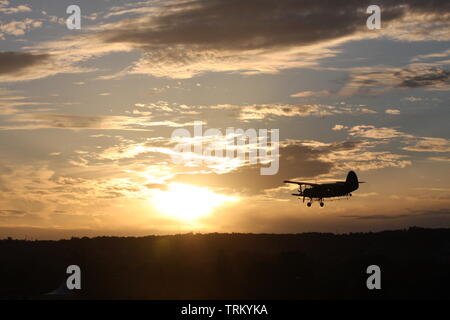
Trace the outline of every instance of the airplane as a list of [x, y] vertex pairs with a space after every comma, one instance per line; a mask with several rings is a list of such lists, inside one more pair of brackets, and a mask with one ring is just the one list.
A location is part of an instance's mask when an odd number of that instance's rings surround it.
[[305, 198], [309, 198], [309, 202], [307, 204], [308, 207], [311, 207], [312, 203], [315, 199], [320, 202], [320, 207], [324, 207], [324, 198], [345, 197], [350, 197], [353, 195], [350, 193], [358, 189], [360, 183], [366, 183], [362, 181], [358, 181], [357, 174], [353, 171], [349, 171], [347, 175], [346, 181], [338, 181], [334, 183], [317, 184], [313, 183], [285, 180], [284, 183], [288, 183], [295, 184], [299, 185], [298, 193], [291, 194], [295, 196], [303, 197], [303, 202], [305, 202]]

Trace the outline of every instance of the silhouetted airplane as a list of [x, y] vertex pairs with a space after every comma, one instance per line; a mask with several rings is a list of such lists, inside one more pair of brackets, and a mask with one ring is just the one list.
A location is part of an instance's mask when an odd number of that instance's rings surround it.
[[284, 183], [298, 184], [299, 188], [298, 193], [291, 195], [303, 197], [303, 203], [306, 197], [311, 200], [307, 203], [307, 207], [311, 207], [312, 203], [315, 199], [320, 202], [320, 206], [323, 207], [324, 205], [323, 198], [345, 197], [343, 196], [350, 197], [352, 192], [358, 189], [360, 183], [365, 183], [358, 180], [356, 173], [354, 171], [350, 171], [347, 175], [346, 181], [338, 181], [334, 183], [317, 184], [313, 183], [301, 182], [285, 180]]

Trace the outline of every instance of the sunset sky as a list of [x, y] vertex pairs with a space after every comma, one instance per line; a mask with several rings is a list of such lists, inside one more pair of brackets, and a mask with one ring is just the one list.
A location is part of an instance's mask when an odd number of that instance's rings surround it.
[[[404, 228], [411, 226], [450, 227], [450, 111], [449, 107], [450, 71], [450, 1], [326, 1], [295, 0], [79, 1], [51, 0], [15, 1], [0, 0], [0, 237], [55, 239], [76, 236], [168, 234], [191, 232], [347, 232]], [[207, 163], [187, 157], [184, 163], [175, 164], [171, 159], [176, 141], [170, 137], [175, 129], [184, 128], [193, 133], [193, 121], [201, 121], [204, 128], [280, 129], [279, 172], [275, 175], [260, 175], [261, 164], [218, 158]], [[366, 181], [350, 200], [328, 201], [322, 209], [316, 203], [310, 208], [291, 195], [296, 186], [282, 184], [286, 179], [316, 182], [343, 180], [350, 169], [356, 171], [360, 180]], [[68, 30], [66, 8], [73, 3], [81, 8], [81, 30]], [[381, 29], [368, 30], [366, 8], [372, 4], [381, 6]]]

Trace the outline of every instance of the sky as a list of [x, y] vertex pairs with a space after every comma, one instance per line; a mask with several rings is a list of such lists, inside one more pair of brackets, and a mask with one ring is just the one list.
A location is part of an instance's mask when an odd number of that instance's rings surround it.
[[[411, 226], [450, 227], [450, 111], [448, 103], [450, 83], [450, 1], [326, 1], [294, 0], [80, 1], [50, 0], [16, 1], [0, 0], [0, 237], [48, 239], [106, 235], [132, 236], [194, 232], [241, 232], [264, 233], [330, 232], [341, 233], [406, 228]], [[221, 157], [218, 153], [200, 154], [176, 151], [178, 139], [172, 135], [179, 128], [193, 134], [184, 142], [199, 143], [194, 136], [194, 123], [200, 123], [203, 130], [216, 129], [216, 133], [202, 139], [202, 147], [222, 145], [227, 128], [279, 131], [278, 172], [272, 175], [261, 175], [261, 168], [269, 165], [258, 152], [257, 163], [235, 157]], [[285, 179], [315, 182], [344, 181], [348, 170], [354, 170], [364, 182], [349, 200], [326, 201], [322, 209], [315, 202], [310, 209], [294, 196], [296, 186], [283, 184]], [[381, 28], [369, 29], [366, 22], [371, 14], [365, 11], [370, 4], [381, 7]], [[69, 5], [79, 5], [81, 29], [67, 28]], [[248, 144], [240, 150], [275, 152], [270, 145]], [[174, 153], [182, 160], [174, 161]]]

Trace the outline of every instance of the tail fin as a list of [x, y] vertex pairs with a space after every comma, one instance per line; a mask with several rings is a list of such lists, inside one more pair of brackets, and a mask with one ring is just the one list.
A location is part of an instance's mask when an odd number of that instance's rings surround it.
[[346, 185], [347, 185], [353, 189], [355, 190], [358, 189], [359, 185], [358, 179], [356, 173], [353, 171], [349, 171], [346, 180]]

